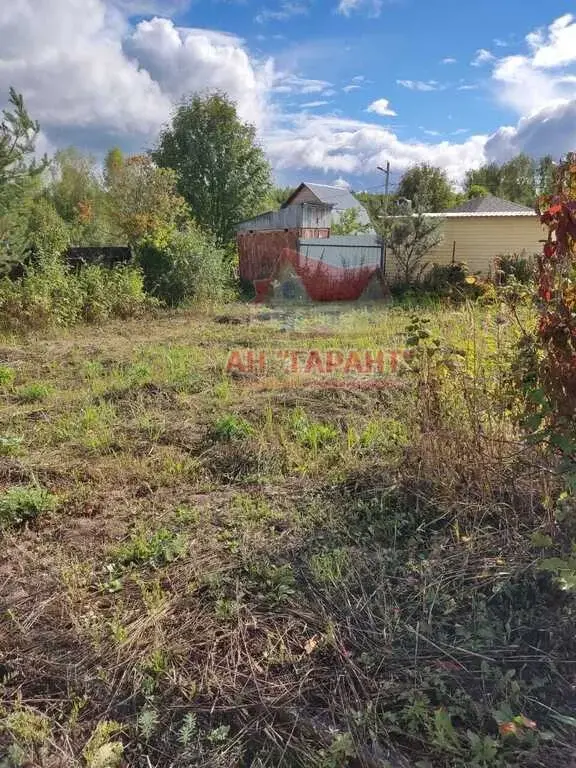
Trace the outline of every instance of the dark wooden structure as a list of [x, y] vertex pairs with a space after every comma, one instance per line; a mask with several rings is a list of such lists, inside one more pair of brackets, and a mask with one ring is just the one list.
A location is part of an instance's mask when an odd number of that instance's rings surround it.
[[65, 259], [68, 264], [76, 267], [94, 264], [109, 267], [119, 264], [129, 263], [132, 259], [132, 252], [130, 247], [118, 246], [96, 246], [92, 247], [71, 247], [65, 254]]

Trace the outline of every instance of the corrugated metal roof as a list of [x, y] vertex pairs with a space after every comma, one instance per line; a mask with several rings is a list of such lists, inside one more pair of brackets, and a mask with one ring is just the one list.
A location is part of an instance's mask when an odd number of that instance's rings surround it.
[[535, 215], [534, 210], [526, 206], [501, 198], [491, 195], [471, 198], [446, 212], [450, 214], [462, 213], [491, 215], [498, 214], [510, 214], [529, 213]]
[[331, 246], [332, 245], [342, 247], [381, 247], [382, 242], [380, 238], [375, 235], [352, 235], [332, 236], [320, 239], [316, 238], [304, 238], [298, 240], [301, 245]]
[[347, 189], [329, 185], [307, 182], [302, 182], [282, 206], [284, 208], [291, 205], [291, 201], [303, 187], [308, 188], [316, 197], [320, 202], [333, 207], [333, 220], [338, 221], [340, 217], [340, 213], [351, 208], [356, 209], [358, 214], [358, 221], [362, 224], [370, 224], [370, 219], [366, 210], [359, 200]]
[[430, 213], [422, 214], [426, 217], [431, 218], [473, 218], [506, 217], [533, 217], [537, 215], [534, 211], [527, 209], [526, 210], [495, 212], [454, 212], [452, 209], [446, 212], [434, 213]]
[[298, 239], [298, 249], [302, 258], [313, 261], [311, 263], [320, 262], [330, 266], [341, 268], [358, 268], [370, 266], [376, 267], [380, 265], [382, 252], [382, 243], [376, 236], [366, 235], [350, 236], [337, 236], [321, 239]]
[[363, 208], [362, 204], [351, 193], [348, 189], [333, 186], [304, 182], [305, 186], [323, 203], [333, 205], [336, 210], [345, 210], [351, 208]]

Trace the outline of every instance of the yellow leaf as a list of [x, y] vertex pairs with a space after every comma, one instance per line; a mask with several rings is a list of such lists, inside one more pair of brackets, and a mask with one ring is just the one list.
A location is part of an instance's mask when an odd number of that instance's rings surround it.
[[472, 285], [476, 283], [477, 281], [476, 277], [472, 276], [469, 276], [465, 278], [465, 282], [470, 285]]
[[320, 635], [314, 635], [305, 642], [304, 648], [305, 652], [309, 655], [313, 653], [313, 652], [317, 647], [320, 639]]

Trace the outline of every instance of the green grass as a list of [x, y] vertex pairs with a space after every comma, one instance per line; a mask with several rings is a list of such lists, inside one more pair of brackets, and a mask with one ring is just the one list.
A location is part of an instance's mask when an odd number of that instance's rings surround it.
[[402, 365], [388, 387], [366, 387], [341, 375], [316, 382], [271, 371], [265, 376], [225, 374], [231, 350], [265, 350], [272, 359], [282, 350], [402, 350], [413, 308], [345, 305], [274, 310], [235, 305], [218, 310], [239, 317], [240, 324], [218, 323], [210, 312], [171, 312], [145, 322], [129, 321], [2, 342], [7, 360], [19, 362], [0, 368], [0, 543], [5, 554], [0, 585], [6, 606], [0, 675], [0, 764], [19, 765], [250, 766], [254, 768], [356, 768], [360, 766], [429, 766], [433, 768], [566, 768], [576, 745], [572, 707], [574, 598], [537, 569], [538, 558], [557, 555], [550, 504], [557, 488], [543, 454], [522, 441], [515, 418], [522, 405], [510, 395], [509, 358], [519, 332], [514, 320], [489, 307], [426, 307], [430, 333], [443, 339], [440, 356], [418, 376]]
[[57, 505], [57, 497], [44, 489], [32, 486], [13, 486], [0, 495], [0, 529], [18, 526], [36, 519], [40, 515], [53, 511]]
[[16, 393], [17, 400], [23, 404], [30, 403], [36, 403], [45, 400], [49, 395], [51, 391], [50, 387], [40, 383], [33, 383], [17, 388]]

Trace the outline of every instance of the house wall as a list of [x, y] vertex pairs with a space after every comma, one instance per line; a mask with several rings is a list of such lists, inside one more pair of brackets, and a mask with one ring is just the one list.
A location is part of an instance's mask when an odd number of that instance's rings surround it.
[[296, 255], [298, 250], [298, 241], [300, 237], [315, 238], [329, 238], [330, 228], [298, 228], [289, 230], [268, 231], [238, 232], [237, 239], [239, 254], [239, 272], [242, 279], [251, 281], [271, 278], [275, 272], [284, 250], [289, 249]]
[[250, 231], [276, 231], [290, 229], [328, 229], [331, 225], [331, 206], [320, 204], [300, 204], [290, 206], [280, 210], [267, 212], [239, 224], [236, 229], [238, 233]]
[[[481, 272], [485, 277], [493, 272], [494, 258], [500, 254], [525, 252], [530, 256], [541, 251], [541, 241], [544, 236], [538, 217], [534, 216], [476, 216], [445, 218], [441, 226], [441, 232], [444, 237], [443, 241], [426, 256], [426, 261], [442, 264], [452, 264], [454, 244], [455, 248], [454, 261], [466, 263], [471, 273]], [[388, 249], [386, 263], [386, 275], [393, 280], [396, 272], [392, 255]]]

